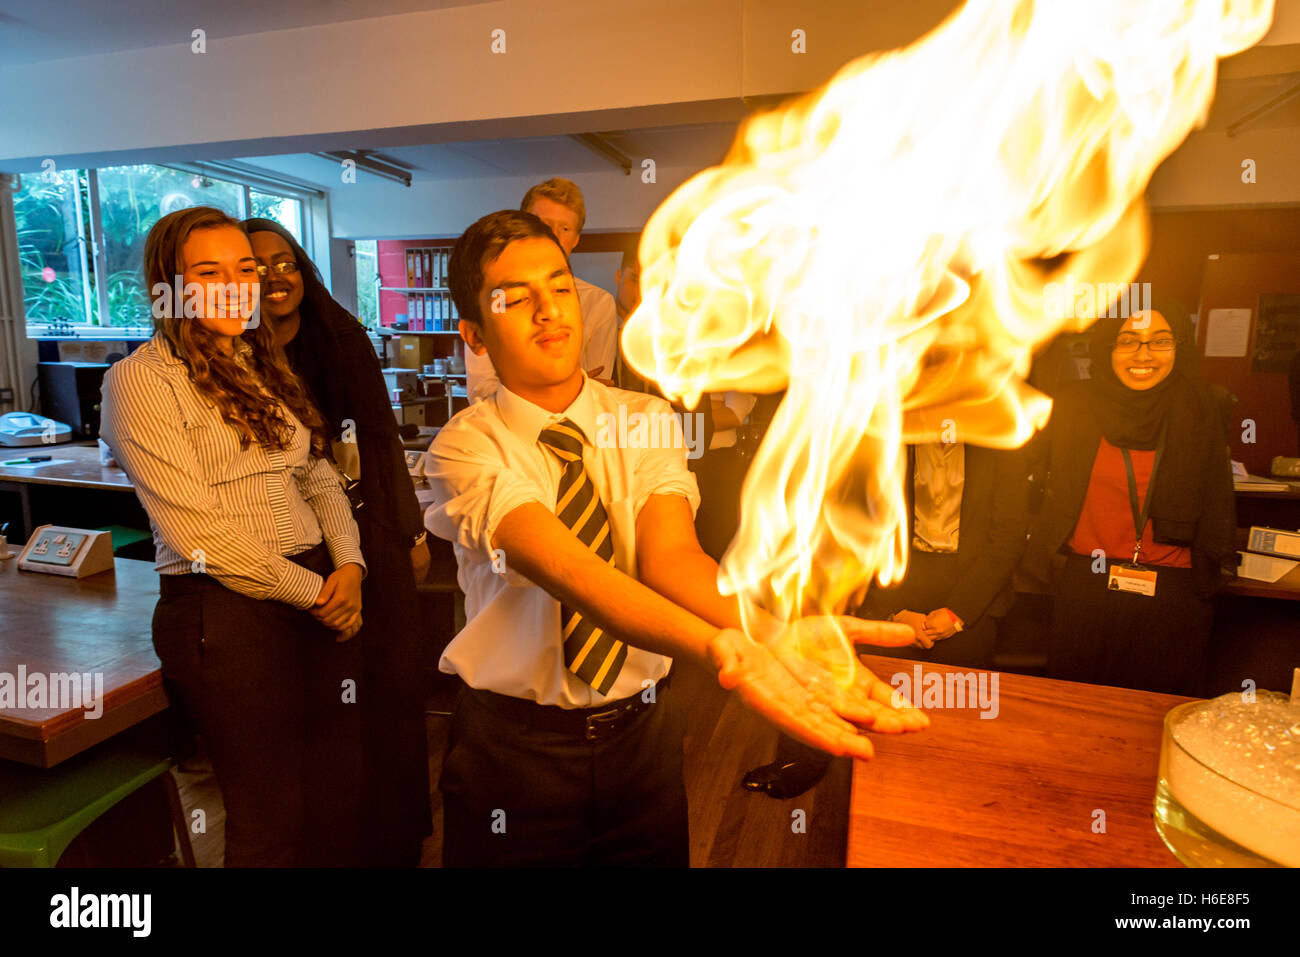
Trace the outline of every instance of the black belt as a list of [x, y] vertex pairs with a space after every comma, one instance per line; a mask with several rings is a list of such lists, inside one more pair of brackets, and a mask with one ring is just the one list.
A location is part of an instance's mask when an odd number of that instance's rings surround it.
[[639, 716], [654, 706], [660, 693], [669, 687], [671, 674], [659, 680], [654, 687], [654, 693], [647, 702], [645, 692], [587, 709], [565, 709], [465, 686], [463, 690], [489, 709], [535, 728], [584, 738], [588, 741], [596, 741], [616, 735], [634, 723]]

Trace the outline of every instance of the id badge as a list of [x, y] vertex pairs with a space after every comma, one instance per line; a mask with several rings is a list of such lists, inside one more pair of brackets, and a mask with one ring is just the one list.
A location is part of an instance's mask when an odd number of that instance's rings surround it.
[[1133, 564], [1117, 564], [1110, 567], [1108, 578], [1108, 590], [1126, 592], [1151, 597], [1155, 596], [1157, 575], [1156, 570]]

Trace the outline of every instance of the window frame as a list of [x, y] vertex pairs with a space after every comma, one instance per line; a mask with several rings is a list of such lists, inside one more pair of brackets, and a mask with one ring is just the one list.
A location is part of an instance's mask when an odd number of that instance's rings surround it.
[[[128, 165], [148, 165], [212, 178], [240, 187], [240, 220], [248, 218], [252, 205], [251, 193], [255, 190], [259, 193], [297, 201], [302, 244], [309, 257], [315, 260], [315, 233], [313, 227], [312, 199], [328, 200], [328, 192], [299, 187], [250, 174], [241, 177], [239, 170], [224, 166], [201, 163], [141, 163]], [[103, 231], [99, 176], [101, 167], [76, 169], [77, 175], [86, 175], [88, 211], [83, 208], [80, 185], [74, 190], [78, 225], [78, 239], [84, 251], [89, 242], [92, 275], [83, 275], [84, 318], [89, 319], [97, 310], [99, 318], [109, 317], [106, 252]], [[75, 338], [86, 339], [139, 339], [141, 334], [132, 330], [138, 327], [117, 327], [89, 322], [70, 323], [70, 334], [33, 331], [24, 308], [23, 327], [25, 337], [33, 341]], [[85, 230], [85, 222], [89, 222], [89, 236]]]

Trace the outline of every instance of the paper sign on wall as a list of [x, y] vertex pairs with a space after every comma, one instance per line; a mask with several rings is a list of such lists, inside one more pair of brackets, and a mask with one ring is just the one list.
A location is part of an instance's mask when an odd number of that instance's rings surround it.
[[1205, 357], [1242, 357], [1246, 355], [1249, 341], [1252, 311], [1249, 307], [1238, 309], [1213, 309], [1208, 312], [1205, 334]]

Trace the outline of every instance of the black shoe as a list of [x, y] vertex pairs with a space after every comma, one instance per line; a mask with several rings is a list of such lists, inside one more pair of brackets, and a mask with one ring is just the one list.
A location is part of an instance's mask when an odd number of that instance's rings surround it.
[[763, 793], [775, 799], [785, 799], [792, 798], [804, 793], [819, 782], [825, 774], [826, 767], [806, 762], [797, 761], [785, 763], [774, 763], [762, 766], [749, 772], [744, 776], [742, 784], [745, 789]]

